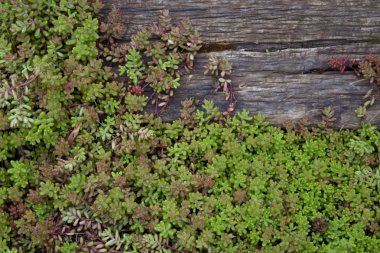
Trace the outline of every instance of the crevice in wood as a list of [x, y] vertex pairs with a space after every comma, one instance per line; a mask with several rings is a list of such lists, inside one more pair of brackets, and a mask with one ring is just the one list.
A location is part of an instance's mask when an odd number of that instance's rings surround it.
[[203, 44], [201, 49], [200, 49], [199, 53], [208, 53], [212, 52], [229, 51], [235, 51], [238, 49], [236, 45], [225, 43], [205, 43], [207, 44]]
[[[318, 48], [338, 46], [346, 46], [356, 44], [365, 43], [376, 44], [380, 44], [375, 38], [370, 38], [366, 39], [348, 40], [343, 39], [331, 40], [321, 40], [299, 41], [300, 42], [295, 41], [290, 43], [289, 42], [279, 43], [269, 43], [271, 42], [265, 43], [244, 43], [230, 44], [230, 46], [236, 50], [250, 52], [276, 52], [291, 49], [299, 49]], [[218, 51], [224, 51], [222, 50], [215, 50]], [[210, 50], [206, 52], [211, 52]]]
[[[310, 69], [306, 71], [303, 71], [302, 74], [323, 74], [329, 72], [336, 72], [336, 71], [329, 68], [317, 68], [313, 69]], [[348, 71], [344, 71], [347, 72], [354, 72], [354, 70], [346, 70]]]
[[281, 43], [263, 43], [259, 44], [253, 43], [222, 43], [205, 43], [202, 47], [199, 53], [208, 53], [226, 51], [233, 51], [256, 52], [269, 52], [267, 53], [276, 52], [292, 49], [305, 49], [318, 48], [340, 46], [345, 46], [363, 43], [380, 44], [377, 38], [372, 38], [360, 40], [313, 40], [301, 42]]

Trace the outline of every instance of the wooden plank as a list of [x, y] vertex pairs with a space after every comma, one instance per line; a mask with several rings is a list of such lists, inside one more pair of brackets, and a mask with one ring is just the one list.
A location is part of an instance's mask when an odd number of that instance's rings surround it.
[[323, 1], [317, 0], [230, 0], [119, 0], [103, 0], [105, 7], [102, 13], [107, 13], [111, 7], [121, 8], [128, 28], [124, 38], [129, 39], [138, 26], [147, 25], [157, 19], [159, 10], [166, 9], [170, 10], [174, 19], [189, 17], [194, 25], [200, 31], [206, 43], [220, 43], [224, 42], [251, 50], [267, 48], [312, 47], [320, 45], [336, 45], [344, 43], [378, 41], [380, 32], [380, 1], [372, 0], [329, 0]]
[[[203, 67], [210, 55], [229, 56], [234, 66], [233, 81], [237, 84], [245, 84], [244, 88], [237, 88], [236, 92], [238, 99], [237, 109], [246, 108], [254, 113], [263, 112], [272, 124], [281, 125], [288, 119], [297, 120], [307, 115], [313, 124], [318, 124], [322, 108], [332, 105], [337, 117], [336, 128], [356, 128], [360, 124], [355, 115], [355, 109], [363, 103], [363, 97], [369, 88], [369, 84], [350, 73], [343, 74], [328, 71], [327, 64], [328, 57], [340, 55], [361, 58], [368, 54], [380, 54], [379, 36], [380, 32], [380, 1], [364, 0], [359, 2], [352, 0], [311, 0], [307, 1], [301, 0], [188, 0], [184, 1], [162, 0], [103, 0], [105, 4], [102, 14], [107, 14], [113, 6], [121, 9], [128, 28], [124, 37], [126, 42], [139, 26], [148, 25], [158, 18], [159, 10], [169, 9], [174, 19], [189, 17], [197, 30], [201, 32], [206, 45], [196, 61], [194, 73], [182, 78], [182, 86], [178, 89], [169, 109], [163, 116], [168, 120], [178, 118], [181, 101], [186, 98], [210, 99], [223, 109], [227, 106], [220, 92], [215, 93], [212, 84], [215, 80], [211, 77], [203, 75]], [[380, 127], [380, 97], [378, 93], [376, 103], [368, 112], [367, 120]]]
[[[361, 58], [369, 52], [380, 52], [380, 45], [353, 44], [344, 47], [338, 46], [308, 49], [291, 49], [268, 53], [236, 51], [228, 51], [213, 53], [201, 54], [196, 61], [194, 73], [183, 78], [182, 85], [176, 92], [176, 96], [164, 117], [169, 120], [175, 119], [179, 115], [180, 103], [183, 99], [191, 97], [198, 99], [211, 99], [221, 108], [226, 108], [227, 104], [223, 99], [223, 94], [219, 92], [215, 93], [212, 86], [215, 81], [212, 76], [204, 76], [202, 67], [207, 63], [208, 57], [212, 54], [219, 56], [229, 56], [233, 64], [233, 81], [236, 86], [236, 94], [238, 99], [237, 110], [245, 108], [254, 113], [261, 112], [267, 116], [270, 122], [276, 125], [282, 125], [287, 119], [298, 120], [307, 115], [313, 124], [318, 124], [321, 116], [321, 111], [324, 107], [331, 106], [336, 112], [337, 119], [336, 128], [354, 128], [360, 125], [354, 110], [363, 103], [363, 97], [371, 86], [368, 82], [359, 78], [352, 72], [341, 74], [337, 72], [326, 71], [328, 58], [333, 54], [350, 55], [354, 58]], [[369, 110], [367, 120], [380, 127], [380, 96], [376, 95], [378, 102]], [[246, 86], [239, 89], [239, 85]]]

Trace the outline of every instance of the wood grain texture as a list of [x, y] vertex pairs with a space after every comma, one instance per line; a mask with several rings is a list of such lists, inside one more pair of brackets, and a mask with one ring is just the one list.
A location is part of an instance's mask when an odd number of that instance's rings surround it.
[[199, 30], [207, 43], [224, 42], [254, 49], [255, 45], [280, 46], [285, 47], [323, 45], [330, 43], [338, 44], [378, 39], [380, 34], [380, 1], [375, 0], [289, 0], [165, 0], [102, 0], [105, 4], [104, 13], [113, 7], [121, 8], [128, 26], [125, 38], [129, 38], [138, 26], [147, 25], [156, 20], [159, 10], [166, 9], [170, 10], [174, 19], [189, 17], [197, 30]]
[[[236, 92], [238, 99], [237, 109], [246, 108], [254, 113], [261, 112], [266, 115], [271, 123], [281, 125], [287, 119], [296, 120], [308, 115], [314, 125], [319, 122], [322, 108], [331, 105], [336, 112], [337, 121], [336, 128], [356, 128], [360, 124], [355, 115], [355, 110], [363, 101], [363, 97], [369, 88], [369, 83], [362, 81], [352, 73], [341, 74], [336, 72], [327, 71], [327, 60], [332, 56], [345, 55], [360, 58], [368, 54], [380, 54], [379, 36], [380, 32], [380, 1], [370, 0], [355, 1], [351, 0], [280, 0], [236, 0], [232, 1], [222, 0], [175, 0], [121, 0], [117, 1], [103, 0], [105, 6], [101, 14], [107, 14], [113, 6], [121, 8], [128, 27], [124, 37], [126, 41], [140, 25], [147, 25], [158, 18], [159, 10], [169, 9], [174, 19], [189, 17], [194, 25], [201, 33], [206, 44], [204, 52], [199, 55], [195, 63], [195, 72], [182, 78], [182, 85], [176, 92], [176, 96], [164, 117], [169, 120], [179, 117], [180, 100], [191, 97], [211, 99], [223, 109], [227, 106], [220, 91], [215, 93], [212, 85], [215, 81], [212, 77], [203, 75], [203, 67], [211, 54], [229, 56], [233, 64], [233, 80], [236, 85]], [[380, 96], [378, 93], [376, 103], [369, 111], [367, 120], [380, 127]], [[227, 45], [228, 51], [219, 51], [221, 43]], [[269, 53], [263, 52], [269, 48]]]

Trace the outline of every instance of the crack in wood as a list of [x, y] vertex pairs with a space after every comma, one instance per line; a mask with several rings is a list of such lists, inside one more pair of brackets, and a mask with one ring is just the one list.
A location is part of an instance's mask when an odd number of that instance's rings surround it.
[[[380, 44], [380, 39], [379, 42], [375, 36], [370, 38], [361, 40], [360, 39], [354, 40], [344, 40], [340, 39], [332, 40], [319, 40], [299, 41], [279, 43], [273, 43], [269, 42], [265, 43], [234, 43], [230, 44], [212, 43], [208, 43], [205, 45], [212, 45], [206, 49], [206, 53], [212, 52], [213, 46], [215, 44], [215, 52], [228, 50], [233, 51], [259, 52], [276, 52], [291, 49], [305, 49], [320, 48], [338, 46], [347, 46], [355, 44], [365, 43], [372, 44]], [[227, 45], [226, 48], [228, 49], [220, 50], [219, 49], [218, 45]], [[224, 48], [220, 47], [222, 49]]]
[[199, 53], [208, 53], [212, 52], [229, 51], [235, 51], [237, 50], [237, 46], [232, 44], [226, 43], [206, 43], [204, 44], [203, 44], [201, 49], [200, 49]]

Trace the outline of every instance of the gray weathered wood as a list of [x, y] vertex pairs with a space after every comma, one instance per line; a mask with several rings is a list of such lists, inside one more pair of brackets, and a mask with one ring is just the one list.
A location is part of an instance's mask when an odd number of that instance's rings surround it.
[[131, 34], [138, 26], [147, 25], [156, 20], [159, 10], [166, 9], [170, 10], [174, 19], [189, 17], [194, 25], [201, 33], [207, 43], [215, 43], [226, 42], [236, 46], [243, 43], [242, 47], [251, 48], [258, 46], [292, 47], [347, 43], [378, 40], [380, 33], [380, 1], [375, 0], [285, 0], [149, 0], [102, 0], [105, 4], [104, 13], [113, 7], [121, 8], [128, 28], [125, 38], [129, 38]]
[[[126, 41], [138, 26], [148, 24], [155, 20], [162, 9], [169, 9], [175, 19], [190, 17], [193, 24], [201, 33], [206, 44], [204, 52], [196, 60], [194, 73], [183, 78], [182, 86], [176, 91], [176, 95], [168, 111], [164, 116], [168, 119], [174, 119], [179, 115], [180, 101], [189, 97], [212, 99], [222, 108], [227, 106], [220, 92], [214, 93], [212, 85], [215, 80], [211, 77], [203, 75], [203, 66], [211, 54], [230, 56], [234, 68], [233, 80], [236, 84], [236, 92], [238, 99], [237, 109], [245, 108], [255, 113], [263, 112], [273, 124], [280, 125], [287, 119], [297, 120], [307, 115], [315, 125], [320, 119], [320, 111], [327, 106], [332, 106], [336, 113], [336, 128], [355, 128], [360, 124], [355, 115], [355, 110], [363, 101], [363, 97], [370, 86], [367, 82], [362, 81], [352, 73], [341, 74], [336, 72], [327, 71], [327, 61], [331, 56], [344, 55], [360, 58], [370, 53], [380, 55], [380, 45], [377, 40], [380, 33], [380, 1], [370, 0], [357, 1], [349, 0], [311, 0], [307, 1], [301, 0], [239, 0], [235, 1], [219, 0], [199, 0], [175, 1], [171, 0], [141, 1], [137, 0], [121, 1], [104, 0], [106, 5], [102, 14], [106, 14], [112, 6], [121, 8], [128, 27], [125, 36]], [[380, 127], [380, 95], [378, 101], [369, 111], [367, 120]], [[219, 51], [221, 47], [229, 51]], [[264, 49], [270, 49], [268, 54]], [[219, 46], [226, 42], [224, 47]]]

